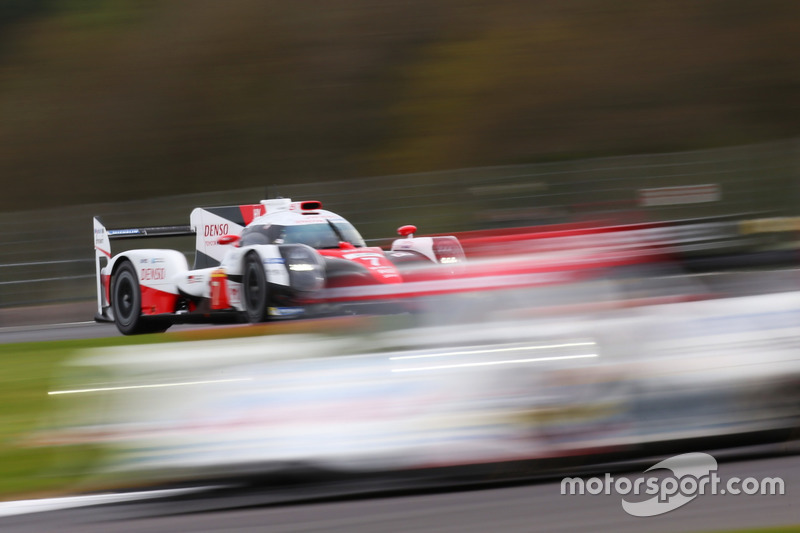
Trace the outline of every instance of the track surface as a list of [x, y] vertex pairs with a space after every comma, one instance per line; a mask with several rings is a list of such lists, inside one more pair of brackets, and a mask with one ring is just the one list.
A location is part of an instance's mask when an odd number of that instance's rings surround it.
[[[0, 328], [0, 344], [42, 341], [84, 339], [122, 336], [113, 323], [100, 323], [85, 321], [83, 322], [71, 322], [47, 325], [21, 326], [13, 326]], [[169, 331], [186, 331], [201, 328], [218, 328], [226, 326], [210, 325], [206, 326], [190, 325], [176, 325], [171, 327]]]
[[[62, 533], [191, 531], [196, 532], [234, 531], [239, 532], [383, 532], [428, 531], [462, 533], [494, 531], [511, 532], [537, 531], [560, 532], [577, 531], [654, 532], [709, 531], [800, 524], [800, 456], [781, 456], [719, 463], [719, 475], [724, 481], [734, 476], [762, 478], [779, 476], [785, 481], [786, 494], [767, 496], [702, 495], [680, 508], [657, 517], [637, 518], [627, 515], [622, 509], [619, 495], [577, 496], [561, 495], [559, 480], [500, 488], [412, 494], [287, 505], [270, 504], [267, 496], [260, 505], [257, 498], [241, 496], [227, 503], [227, 510], [207, 511], [202, 501], [173, 503], [168, 506], [142, 503], [51, 512], [0, 519], [0, 531], [22, 533], [58, 530]], [[636, 466], [630, 473], [633, 478], [653, 464], [656, 460]]]
[[[800, 267], [776, 270], [747, 272], [713, 273], [677, 277], [681, 282], [693, 286], [699, 293], [714, 294], [720, 297], [733, 296], [741, 296], [800, 290]], [[77, 319], [82, 321], [72, 321], [68, 318], [62, 323], [34, 325], [10, 325], [0, 328], [0, 344], [24, 342], [97, 338], [121, 335], [112, 323], [97, 323], [84, 319], [92, 316], [94, 309], [90, 304], [79, 308]], [[171, 332], [210, 328], [224, 328], [224, 325], [209, 325], [180, 324], [170, 327]], [[5, 324], [13, 324], [13, 318], [7, 316]]]

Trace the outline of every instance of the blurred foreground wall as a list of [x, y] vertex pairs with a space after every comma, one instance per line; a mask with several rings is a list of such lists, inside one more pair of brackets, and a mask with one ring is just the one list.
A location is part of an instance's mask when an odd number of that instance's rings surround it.
[[[63, 444], [95, 444], [108, 449], [106, 473], [140, 476], [143, 480], [262, 474], [316, 467], [340, 472], [389, 471], [548, 458], [551, 467], [579, 456], [586, 465], [610, 453], [648, 454], [659, 444], [674, 453], [682, 446], [713, 438], [722, 447], [780, 440], [798, 431], [800, 359], [796, 324], [800, 321], [800, 292], [773, 294], [608, 310], [577, 315], [553, 314], [527, 318], [491, 311], [491, 294], [467, 295], [428, 302], [441, 308], [473, 306], [482, 311], [475, 320], [431, 328], [441, 312], [422, 318], [414, 328], [406, 320], [340, 321], [335, 334], [287, 334], [174, 343], [105, 347], [86, 351], [64, 368], [51, 393], [57, 426], [42, 434], [43, 440]], [[539, 300], [540, 290], [528, 291], [531, 305]]]

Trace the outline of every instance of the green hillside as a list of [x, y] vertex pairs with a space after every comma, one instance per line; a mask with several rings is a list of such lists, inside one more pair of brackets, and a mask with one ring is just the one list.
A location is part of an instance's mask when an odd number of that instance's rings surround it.
[[500, 0], [496, 1], [336, 0], [297, 2], [265, 0], [0, 0], [0, 173], [5, 188], [0, 203], [4, 210], [262, 185], [601, 155], [693, 149], [791, 137], [800, 134], [800, 2], [785, 0], [681, 0], [646, 2], [627, 0]]

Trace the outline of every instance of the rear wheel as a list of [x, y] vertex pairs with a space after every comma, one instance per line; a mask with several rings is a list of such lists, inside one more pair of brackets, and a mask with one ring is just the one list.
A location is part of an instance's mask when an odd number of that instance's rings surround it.
[[244, 296], [245, 312], [249, 323], [258, 323], [266, 321], [268, 317], [268, 304], [267, 283], [265, 271], [262, 263], [258, 255], [254, 253], [249, 253], [245, 260], [242, 283]]
[[142, 316], [141, 291], [135, 269], [127, 259], [118, 268], [114, 275], [111, 290], [111, 300], [115, 323], [120, 332], [127, 335], [162, 332], [169, 328], [170, 323], [165, 320]]

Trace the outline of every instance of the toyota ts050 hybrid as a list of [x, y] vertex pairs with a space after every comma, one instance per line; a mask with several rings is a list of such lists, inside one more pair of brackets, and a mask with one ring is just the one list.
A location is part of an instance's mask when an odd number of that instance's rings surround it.
[[[267, 321], [271, 318], [308, 315], [324, 290], [355, 286], [402, 283], [419, 275], [421, 265], [447, 267], [464, 261], [464, 254], [458, 239], [452, 236], [414, 237], [415, 226], [403, 226], [397, 231], [402, 237], [394, 241], [389, 251], [367, 246], [358, 231], [343, 217], [323, 209], [319, 201], [293, 202], [289, 199], [270, 199], [257, 204], [193, 209], [188, 226], [106, 229], [98, 218], [94, 218], [94, 239], [97, 286], [97, 321], [113, 321], [123, 334], [162, 332], [175, 322], [210, 322], [242, 318], [252, 323]], [[183, 252], [166, 249], [133, 249], [112, 256], [109, 240], [176, 235], [195, 235], [196, 249], [193, 268], [189, 267]]]

